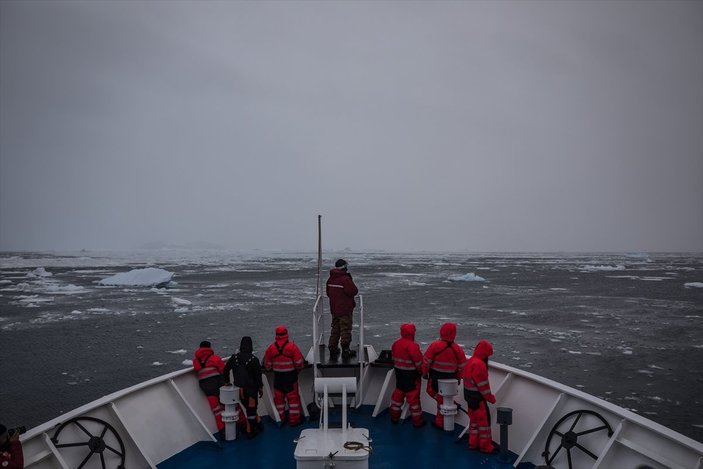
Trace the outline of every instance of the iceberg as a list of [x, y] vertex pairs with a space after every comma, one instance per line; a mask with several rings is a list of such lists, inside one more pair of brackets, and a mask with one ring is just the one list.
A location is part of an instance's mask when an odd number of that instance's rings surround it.
[[485, 281], [485, 279], [473, 273], [467, 273], [463, 275], [450, 275], [448, 278], [449, 281], [453, 281], [474, 282], [481, 282]]
[[127, 286], [164, 287], [170, 283], [174, 273], [158, 268], [145, 268], [143, 269], [135, 269], [128, 272], [123, 272], [101, 280], [97, 284], [107, 286]]
[[687, 282], [689, 283], [685, 283], [684, 286], [686, 288], [703, 288], [703, 282]]
[[26, 277], [35, 278], [44, 278], [49, 277], [53, 275], [52, 273], [47, 271], [44, 267], [39, 267], [34, 270], [34, 271], [27, 273]]

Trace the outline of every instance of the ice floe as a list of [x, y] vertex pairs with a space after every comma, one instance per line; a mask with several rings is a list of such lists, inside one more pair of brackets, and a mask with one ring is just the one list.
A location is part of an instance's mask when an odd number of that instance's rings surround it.
[[83, 287], [72, 284], [63, 285], [55, 283], [50, 283], [46, 285], [46, 291], [53, 294], [61, 294], [68, 295], [72, 294], [85, 293], [86, 291]]
[[686, 288], [703, 288], [703, 282], [688, 282], [684, 284], [685, 289]]
[[472, 272], [461, 275], [460, 274], [450, 275], [448, 278], [449, 281], [458, 282], [481, 282], [485, 281], [485, 278], [479, 276]]
[[46, 271], [44, 267], [38, 267], [33, 271], [28, 273], [26, 276], [32, 278], [40, 278], [51, 277], [53, 274], [50, 272]]
[[625, 265], [583, 265], [579, 267], [580, 270], [585, 271], [621, 271], [626, 270]]
[[143, 286], [147, 287], [158, 286], [167, 286], [175, 273], [158, 268], [150, 268], [136, 269], [130, 271], [117, 274], [99, 281], [99, 285], [120, 286]]

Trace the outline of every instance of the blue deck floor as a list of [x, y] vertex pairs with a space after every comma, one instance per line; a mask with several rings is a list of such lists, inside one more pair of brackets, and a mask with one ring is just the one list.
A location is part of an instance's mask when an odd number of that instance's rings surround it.
[[[468, 448], [466, 439], [456, 442], [462, 428], [458, 426], [455, 433], [444, 432], [429, 425], [432, 415], [426, 414], [428, 425], [419, 429], [414, 429], [409, 419], [404, 424], [392, 425], [386, 412], [375, 418], [371, 417], [372, 408], [368, 405], [358, 409], [349, 409], [348, 419], [352, 427], [370, 429], [373, 450], [369, 459], [369, 468], [375, 469], [449, 467], [499, 469], [512, 468], [512, 463], [501, 463], [496, 455], [486, 455]], [[294, 457], [295, 440], [303, 429], [318, 427], [317, 420], [294, 428], [286, 426], [279, 428], [270, 419], [265, 418], [265, 430], [254, 439], [238, 438], [234, 441], [221, 443], [201, 442], [157, 465], [159, 469], [218, 469], [222, 468], [275, 469], [296, 468], [296, 461]], [[534, 469], [533, 464], [520, 464], [518, 469]], [[511, 454], [512, 462], [517, 457]]]

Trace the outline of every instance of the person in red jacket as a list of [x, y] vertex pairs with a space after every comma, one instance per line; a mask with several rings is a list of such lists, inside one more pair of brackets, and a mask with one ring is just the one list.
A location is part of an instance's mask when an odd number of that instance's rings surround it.
[[20, 440], [19, 442], [20, 431], [15, 431], [10, 434], [4, 425], [0, 424], [0, 468], [5, 469], [22, 469], [24, 465], [23, 449]]
[[423, 426], [427, 423], [422, 416], [422, 410], [420, 402], [422, 355], [419, 345], [414, 341], [416, 330], [415, 324], [402, 324], [400, 328], [401, 337], [394, 342], [391, 349], [396, 378], [396, 386], [391, 396], [390, 413], [391, 423], [398, 423], [401, 415], [401, 408], [406, 398], [410, 408], [410, 412], [414, 427], [418, 428]]
[[302, 408], [298, 388], [298, 373], [304, 366], [304, 359], [300, 350], [294, 342], [290, 343], [287, 328], [283, 326], [277, 326], [275, 333], [275, 340], [266, 350], [264, 356], [264, 369], [274, 371], [274, 403], [282, 423], [286, 422], [285, 408], [287, 400], [288, 406], [288, 421], [291, 426], [296, 426], [302, 423]]
[[356, 354], [350, 348], [353, 317], [353, 311], [356, 305], [354, 298], [358, 293], [358, 289], [348, 271], [348, 263], [343, 259], [338, 259], [335, 264], [335, 268], [331, 269], [329, 278], [326, 283], [326, 292], [329, 299], [332, 321], [328, 347], [331, 360], [336, 360], [339, 356], [339, 344], [341, 344], [343, 360], [348, 360]]
[[224, 385], [224, 379], [223, 372], [225, 364], [221, 358], [213, 350], [209, 341], [202, 341], [199, 347], [195, 352], [193, 362], [193, 366], [197, 373], [201, 390], [205, 393], [210, 407], [214, 415], [217, 427], [223, 440], [225, 436], [225, 426], [221, 416], [224, 408], [219, 401], [219, 388]]
[[490, 415], [487, 403], [495, 404], [496, 400], [491, 391], [488, 374], [488, 357], [493, 354], [493, 347], [487, 340], [480, 340], [476, 346], [472, 356], [468, 361], [463, 373], [464, 385], [464, 394], [467, 404], [470, 423], [469, 430], [469, 449], [480, 449], [481, 452], [490, 453], [497, 451], [497, 447], [493, 444], [490, 423]]
[[452, 323], [444, 323], [440, 329], [440, 340], [433, 341], [425, 352], [423, 358], [422, 373], [428, 376], [428, 381], [426, 390], [429, 396], [433, 398], [437, 401], [437, 412], [433, 425], [443, 429], [443, 424], [444, 420], [439, 408], [443, 403], [443, 397], [438, 392], [438, 379], [456, 379], [460, 382], [467, 359], [462, 348], [454, 342], [456, 335], [456, 324]]

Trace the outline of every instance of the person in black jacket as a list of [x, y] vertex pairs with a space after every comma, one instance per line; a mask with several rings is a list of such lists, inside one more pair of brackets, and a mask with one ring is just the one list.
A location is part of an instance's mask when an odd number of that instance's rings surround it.
[[252, 339], [248, 336], [244, 336], [241, 340], [239, 352], [231, 357], [225, 366], [224, 371], [225, 380], [229, 383], [230, 375], [231, 370], [233, 373], [233, 384], [240, 388], [240, 399], [246, 410], [246, 423], [244, 430], [248, 438], [253, 438], [261, 431], [263, 431], [263, 425], [258, 414], [258, 399], [263, 396], [263, 385], [261, 364], [257, 357], [253, 355], [253, 350]]

